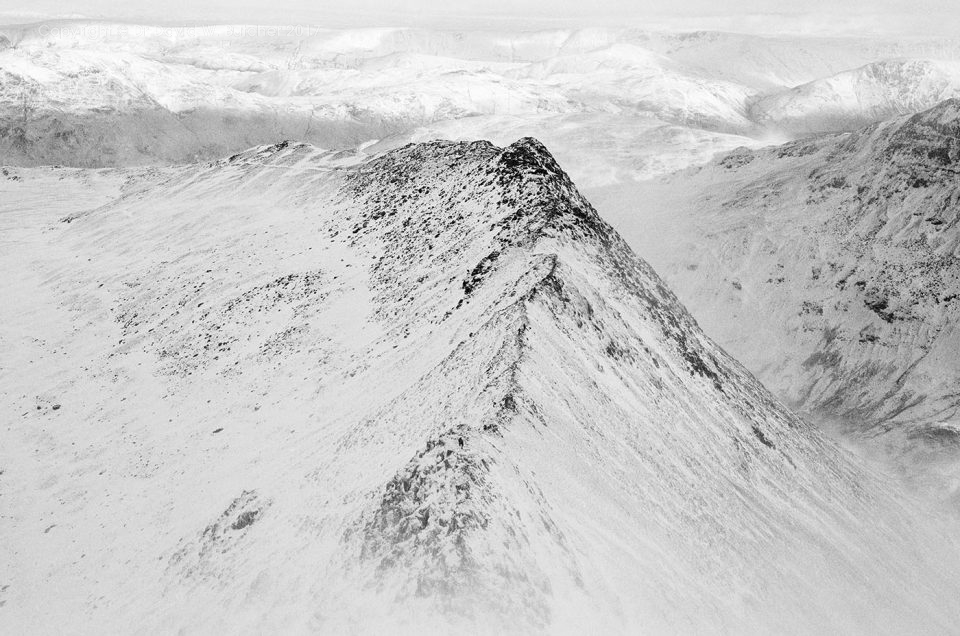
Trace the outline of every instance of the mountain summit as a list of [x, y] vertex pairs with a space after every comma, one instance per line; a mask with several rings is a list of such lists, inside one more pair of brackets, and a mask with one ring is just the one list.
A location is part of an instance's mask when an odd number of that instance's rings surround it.
[[[256, 148], [219, 162], [164, 170], [86, 172], [21, 169], [7, 172], [11, 197], [28, 197], [52, 178], [71, 184], [77, 196], [49, 203], [42, 217], [4, 210], [11, 247], [0, 257], [9, 275], [1, 289], [23, 309], [2, 323], [19, 374], [2, 376], [12, 454], [4, 456], [5, 546], [4, 622], [24, 630], [105, 629], [351, 632], [770, 632], [791, 624], [811, 633], [943, 631], [956, 624], [954, 549], [912, 520], [894, 488], [781, 406], [748, 372], [706, 337], [670, 290], [593, 209], [539, 141], [526, 138], [503, 149], [485, 142], [412, 144], [370, 160], [293, 143]], [[57, 611], [37, 613], [36, 605], [67, 588]]]

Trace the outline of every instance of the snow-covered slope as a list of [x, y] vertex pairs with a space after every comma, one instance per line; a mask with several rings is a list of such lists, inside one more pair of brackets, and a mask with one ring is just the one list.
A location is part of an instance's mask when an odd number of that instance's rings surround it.
[[[502, 149], [485, 142], [413, 144], [371, 160], [294, 143], [260, 147], [216, 163], [142, 172], [8, 169], [0, 204], [2, 281], [0, 394], [5, 418], [0, 458], [0, 625], [9, 633], [198, 632], [451, 633], [623, 632], [672, 633], [947, 633], [960, 619], [954, 534], [921, 517], [895, 487], [783, 408], [750, 374], [707, 338], [661, 280], [596, 213], [540, 143], [526, 138]], [[42, 206], [31, 202], [41, 188], [49, 193]]]
[[863, 67], [811, 82], [786, 91], [766, 96], [751, 106], [751, 117], [761, 124], [778, 127], [795, 134], [847, 131], [875, 122], [928, 109], [945, 100], [960, 95], [960, 64], [919, 60], [890, 60], [870, 64]]
[[856, 133], [828, 136], [758, 151], [740, 150], [701, 168], [630, 194], [642, 210], [633, 210], [641, 224], [624, 219], [621, 228], [634, 246], [645, 253], [677, 290], [707, 331], [789, 403], [830, 420], [838, 420], [847, 429], [886, 448], [910, 474], [960, 499], [960, 434], [956, 388], [960, 375], [960, 266], [957, 261], [960, 152], [960, 101], [949, 100], [923, 113], [868, 127]]

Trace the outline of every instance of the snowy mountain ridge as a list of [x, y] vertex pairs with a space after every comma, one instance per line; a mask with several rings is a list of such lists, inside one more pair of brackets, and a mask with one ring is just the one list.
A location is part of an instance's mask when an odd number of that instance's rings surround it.
[[[145, 630], [484, 632], [616, 632], [765, 631], [895, 633], [919, 626], [940, 632], [955, 623], [956, 545], [918, 520], [896, 488], [785, 409], [741, 366], [708, 339], [662, 281], [598, 215], [539, 141], [524, 139], [503, 149], [486, 142], [412, 144], [372, 159], [284, 142], [208, 164], [142, 171], [9, 168], [0, 218], [4, 224], [3, 291], [18, 307], [3, 309], [1, 338], [12, 353], [0, 378], [0, 394], [15, 417], [0, 459], [5, 510], [0, 621], [20, 631], [112, 629], [134, 621]], [[53, 181], [65, 196], [39, 209], [21, 204]], [[48, 594], [73, 589], [49, 612], [34, 611]]]

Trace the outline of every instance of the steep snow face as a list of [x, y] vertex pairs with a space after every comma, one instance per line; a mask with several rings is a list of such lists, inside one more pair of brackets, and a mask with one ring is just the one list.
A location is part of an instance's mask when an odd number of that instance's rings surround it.
[[924, 113], [869, 127], [852, 134], [830, 136], [755, 152], [742, 149], [707, 166], [632, 195], [647, 208], [661, 210], [645, 216], [644, 227], [622, 227], [634, 246], [648, 254], [709, 332], [791, 405], [843, 424], [844, 428], [890, 452], [911, 476], [960, 502], [960, 427], [957, 398], [960, 303], [960, 264], [957, 260], [960, 153], [960, 102], [952, 99]]
[[[294, 143], [260, 147], [216, 163], [142, 172], [8, 169], [2, 212], [2, 317], [4, 442], [0, 449], [1, 623], [10, 632], [121, 631], [135, 623], [141, 631], [428, 632], [714, 632], [861, 633], [946, 632], [959, 621], [956, 534], [921, 519], [895, 488], [782, 407], [747, 371], [706, 338], [664, 283], [595, 212], [541, 144], [528, 138], [502, 149], [485, 142], [413, 144], [371, 160]], [[60, 196], [25, 206], [41, 187]]]
[[753, 104], [751, 116], [759, 123], [778, 127], [795, 134], [846, 131], [874, 122], [928, 109], [945, 100], [960, 95], [960, 64], [917, 60], [896, 60], [879, 62], [802, 85], [787, 91], [766, 96]]

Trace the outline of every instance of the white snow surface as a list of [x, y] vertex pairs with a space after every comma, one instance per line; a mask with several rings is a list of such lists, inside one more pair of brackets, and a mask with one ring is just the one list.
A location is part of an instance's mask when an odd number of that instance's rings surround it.
[[262, 146], [213, 163], [137, 169], [4, 168], [0, 201], [0, 408], [0, 626], [5, 633], [708, 633], [855, 634], [950, 633], [960, 622], [956, 529], [922, 510], [892, 482], [786, 410], [750, 373], [707, 338], [666, 285], [597, 214], [540, 143], [526, 138], [503, 149], [486, 142], [413, 144], [372, 159], [295, 143]]

